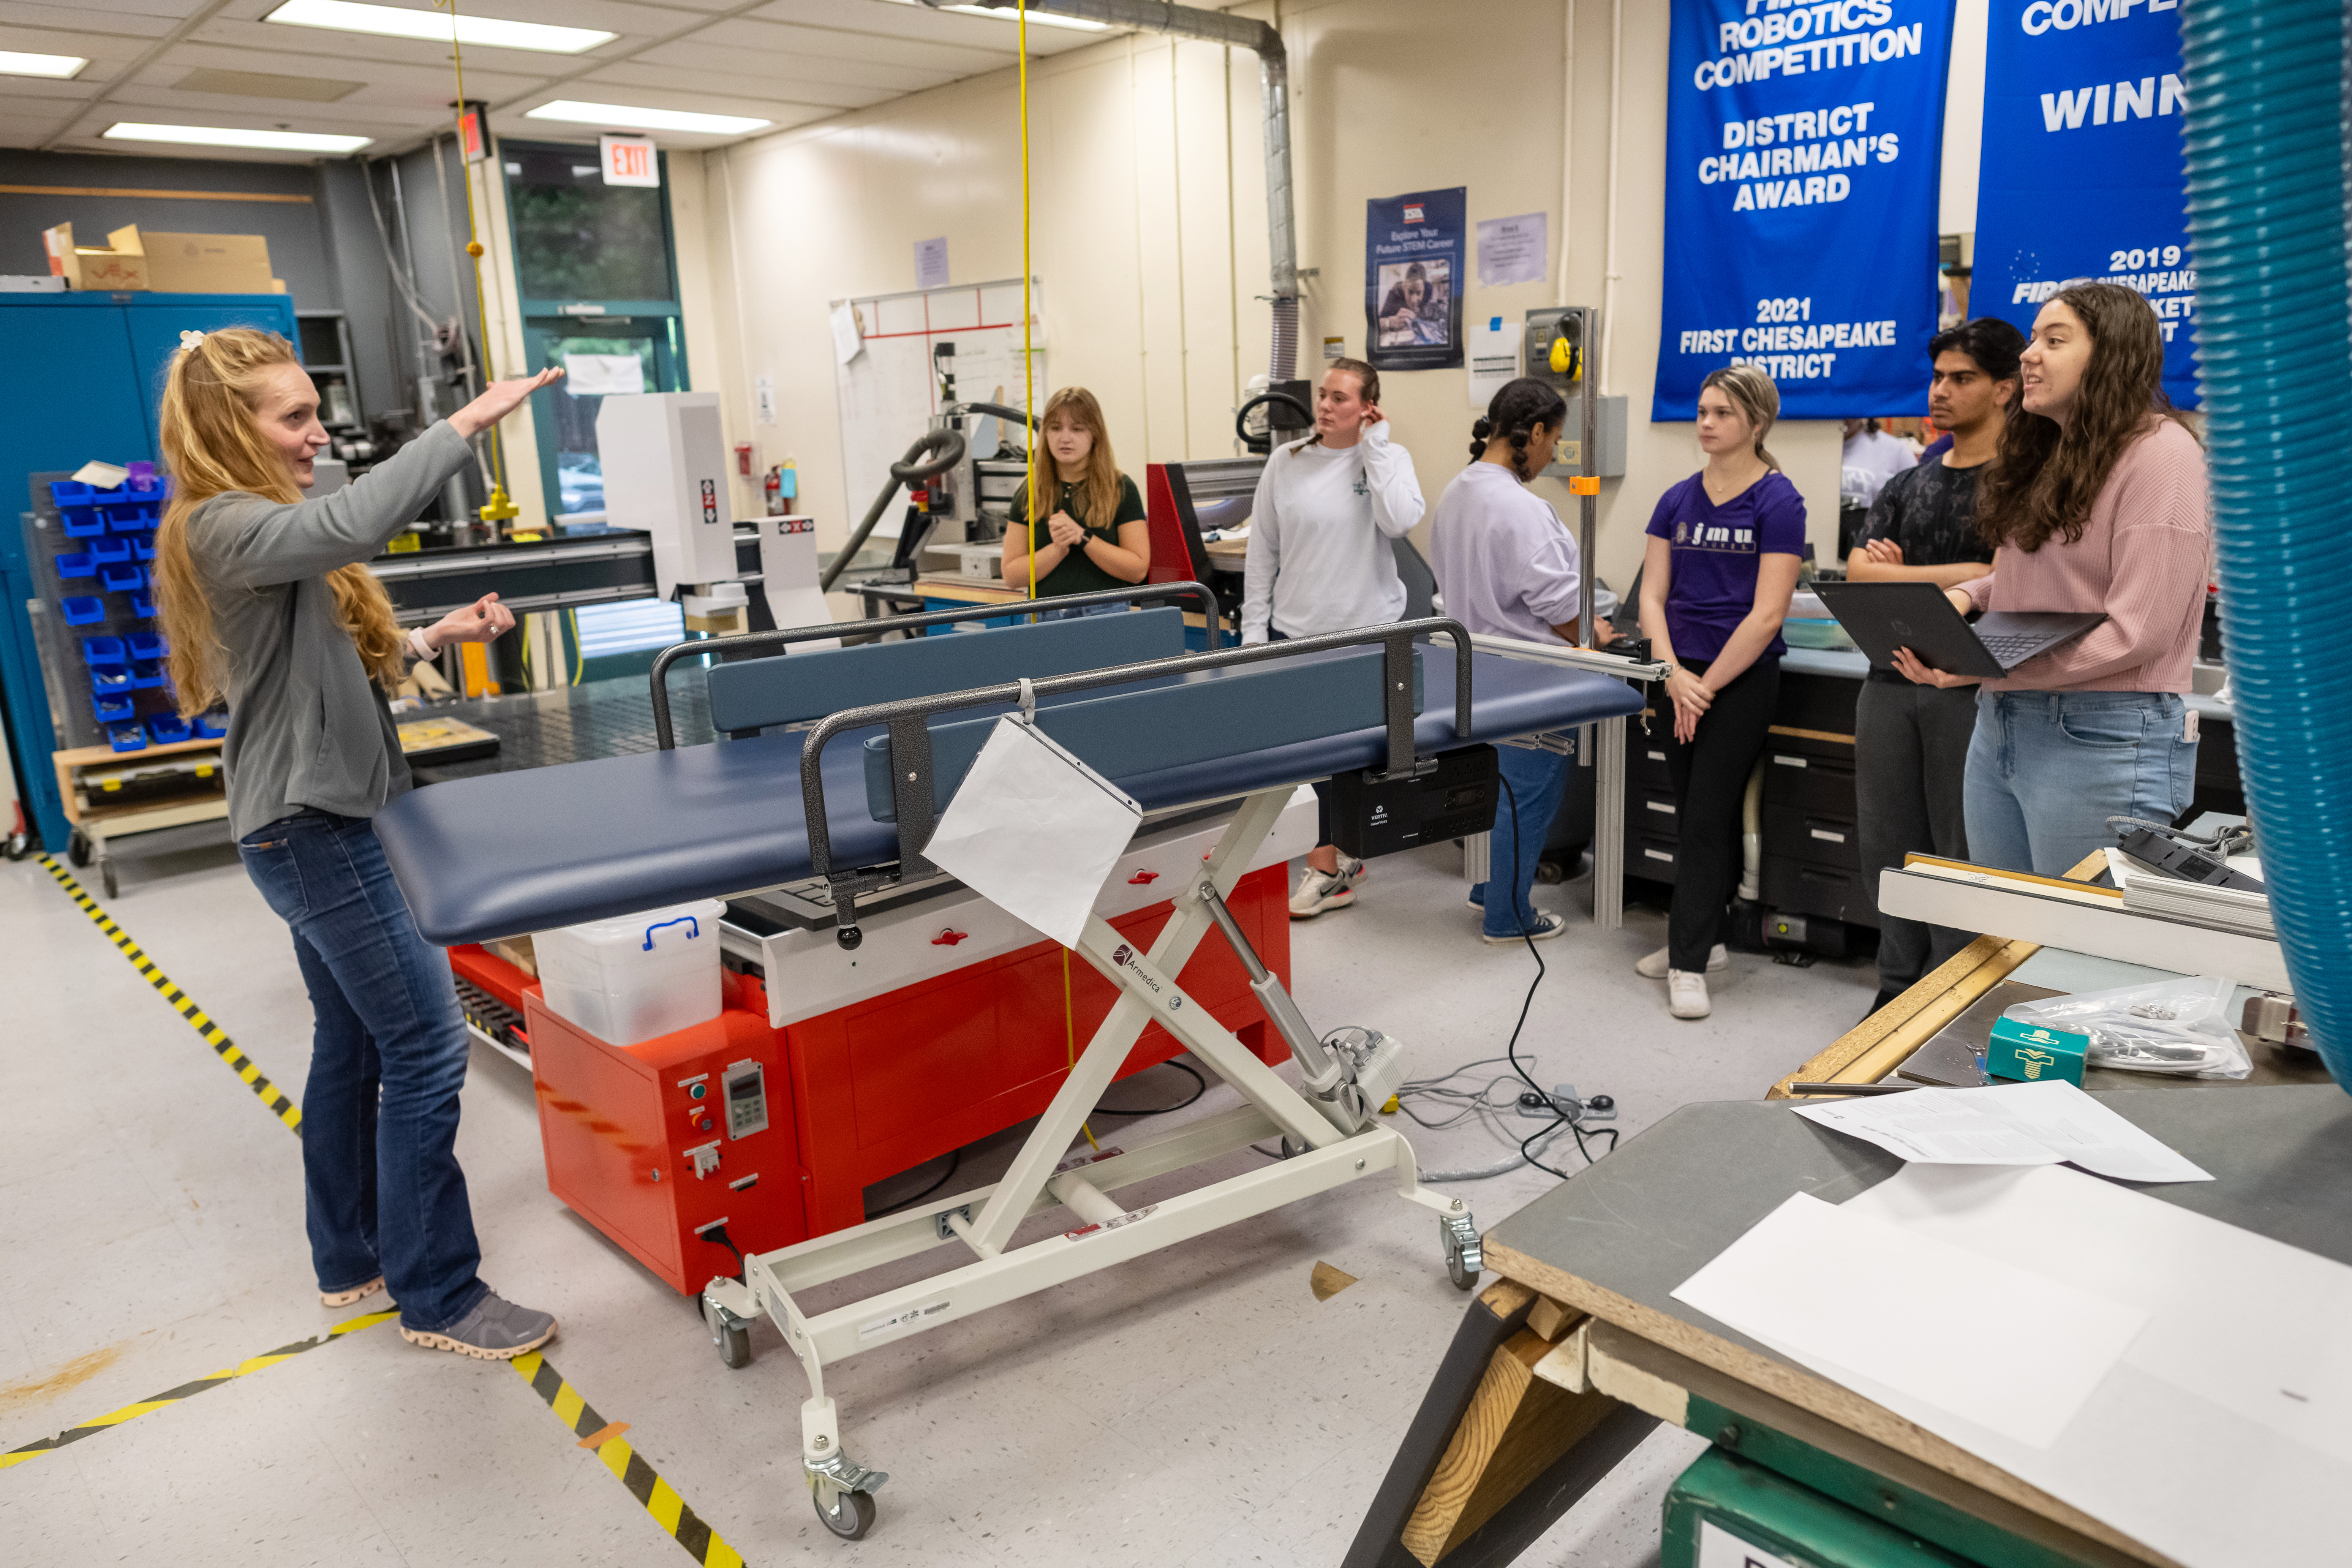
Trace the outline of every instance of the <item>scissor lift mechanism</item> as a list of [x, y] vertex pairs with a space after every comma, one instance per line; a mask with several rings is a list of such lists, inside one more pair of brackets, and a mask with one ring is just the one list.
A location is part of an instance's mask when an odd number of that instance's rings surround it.
[[[1374, 1117], [1403, 1078], [1398, 1043], [1373, 1031], [1348, 1027], [1318, 1039], [1226, 911], [1223, 902], [1276, 824], [1297, 781], [1247, 795], [1149, 952], [1139, 952], [1099, 916], [1090, 919], [1076, 950], [1120, 992], [1002, 1181], [788, 1247], [746, 1257], [742, 1278], [715, 1278], [704, 1289], [701, 1309], [728, 1366], [749, 1364], [749, 1321], [764, 1311], [782, 1331], [810, 1380], [801, 1414], [804, 1469], [820, 1518], [841, 1537], [861, 1538], [875, 1518], [874, 1492], [888, 1479], [844, 1451], [837, 1406], [823, 1383], [826, 1365], [1362, 1178], [1391, 1173], [1400, 1196], [1436, 1215], [1445, 1268], [1457, 1288], [1473, 1289], [1482, 1268], [1478, 1234], [1466, 1202], [1422, 1188], [1411, 1143]], [[847, 710], [821, 721], [808, 737], [801, 764], [814, 869], [832, 881], [844, 946], [856, 946], [856, 897], [930, 870], [921, 855], [936, 814], [928, 719], [937, 713], [1331, 649], [1381, 643], [1391, 774], [1413, 769], [1411, 643], [1430, 632], [1450, 634], [1457, 648], [1454, 733], [1470, 734], [1470, 646], [1458, 622], [1431, 620], [1199, 655]], [[1158, 1022], [1248, 1102], [1129, 1149], [1073, 1150], [1084, 1123], [1149, 1023]], [[826, 742], [843, 731], [887, 722], [901, 858], [895, 872], [832, 869], [819, 757]], [[1175, 979], [1213, 924], [1241, 958], [1265, 1013], [1290, 1046], [1307, 1087], [1295, 1089], [1183, 991]], [[963, 1247], [971, 1259], [949, 1271], [812, 1315], [795, 1293], [939, 1247]], [[1279, 1134], [1286, 1157], [1278, 1163], [1130, 1210], [1114, 1194]], [[1076, 1220], [1068, 1229], [1014, 1247], [1015, 1231], [1029, 1216], [1059, 1206]]]

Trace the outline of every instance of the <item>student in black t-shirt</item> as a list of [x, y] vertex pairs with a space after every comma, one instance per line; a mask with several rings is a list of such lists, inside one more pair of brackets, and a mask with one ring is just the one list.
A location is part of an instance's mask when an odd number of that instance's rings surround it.
[[[1003, 579], [1008, 587], [1027, 588], [1033, 569], [1037, 573], [1037, 598], [1119, 588], [1139, 583], [1148, 576], [1151, 559], [1146, 509], [1137, 486], [1117, 467], [1099, 403], [1083, 387], [1063, 387], [1047, 399], [1040, 426], [1045, 447], [1034, 476], [1045, 501], [1034, 522], [1026, 480], [1013, 500], [1002, 555]], [[1114, 613], [1123, 606], [1107, 604], [1061, 614]]]
[[[1984, 575], [1993, 556], [1976, 526], [1975, 496], [1978, 475], [1994, 456], [2006, 418], [2020, 394], [2019, 360], [2027, 342], [2013, 325], [1984, 317], [1939, 334], [1931, 341], [1933, 422], [1951, 434], [1951, 449], [1889, 479], [1871, 509], [1847, 564], [1851, 581], [1929, 580], [1947, 589]], [[1942, 688], [1913, 683], [1891, 668], [1872, 668], [1860, 694], [1856, 721], [1856, 783], [1860, 854], [1874, 898], [1882, 870], [1914, 851], [1964, 860], [1963, 778], [1978, 707], [1974, 685]], [[1970, 939], [1967, 932], [1882, 914], [1875, 1010], [1955, 954]]]

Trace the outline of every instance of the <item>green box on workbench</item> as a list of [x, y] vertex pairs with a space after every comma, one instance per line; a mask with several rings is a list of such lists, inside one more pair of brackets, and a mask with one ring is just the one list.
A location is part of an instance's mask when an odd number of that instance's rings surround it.
[[1665, 1502], [1660, 1568], [1971, 1568], [1972, 1560], [1953, 1555], [1899, 1529], [1718, 1447], [1707, 1450], [1678, 1478]]
[[2004, 1016], [1994, 1022], [1987, 1049], [1986, 1069], [1991, 1076], [2016, 1080], [2037, 1081], [2056, 1079], [2082, 1086], [2088, 1043], [2087, 1035]]

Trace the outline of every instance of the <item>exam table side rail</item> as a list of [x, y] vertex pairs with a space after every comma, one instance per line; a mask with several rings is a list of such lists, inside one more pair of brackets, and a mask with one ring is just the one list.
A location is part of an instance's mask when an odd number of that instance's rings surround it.
[[854, 895], [871, 889], [834, 874], [822, 771], [822, 754], [828, 742], [846, 730], [887, 726], [902, 878], [929, 874], [924, 856], [937, 816], [929, 721], [933, 715], [971, 708], [1021, 702], [1098, 688], [1155, 680], [1232, 666], [1290, 658], [1377, 644], [1382, 648], [1382, 694], [1389, 775], [1409, 775], [1415, 770], [1412, 648], [1421, 637], [1442, 634], [1453, 639], [1454, 649], [1454, 732], [1466, 745], [1473, 724], [1471, 637], [1459, 621], [1435, 617], [1171, 658], [845, 710], [820, 721], [809, 732], [801, 754], [801, 778], [813, 875], [833, 881], [845, 932], [854, 929]]
[[1209, 649], [1219, 649], [1221, 605], [1213, 589], [1197, 581], [1139, 584], [1127, 588], [1052, 596], [1048, 599], [969, 605], [945, 610], [686, 641], [665, 647], [657, 654], [649, 672], [650, 692], [658, 750], [677, 749], [667, 680], [670, 667], [684, 658], [785, 649], [794, 644], [919, 629], [963, 621], [1030, 614], [1035, 608], [1065, 609], [1114, 604], [1142, 605], [1166, 599], [1192, 598], [1202, 604]]

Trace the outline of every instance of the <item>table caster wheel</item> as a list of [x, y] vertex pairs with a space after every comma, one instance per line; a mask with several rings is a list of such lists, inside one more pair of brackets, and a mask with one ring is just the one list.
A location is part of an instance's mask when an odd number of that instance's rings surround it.
[[814, 1498], [816, 1512], [828, 1530], [842, 1540], [862, 1540], [873, 1526], [877, 1510], [871, 1493], [855, 1490], [833, 1491], [830, 1508], [821, 1492]]
[[78, 829], [74, 829], [70, 835], [67, 850], [67, 858], [70, 865], [78, 868], [88, 868], [91, 856], [89, 840]]
[[1475, 1289], [1483, 1269], [1483, 1251], [1478, 1233], [1471, 1217], [1466, 1213], [1461, 1215], [1440, 1217], [1442, 1247], [1448, 1277], [1456, 1289], [1466, 1291]]
[[726, 1310], [706, 1300], [702, 1306], [703, 1314], [722, 1363], [730, 1370], [740, 1370], [749, 1366], [752, 1360], [748, 1324]]

